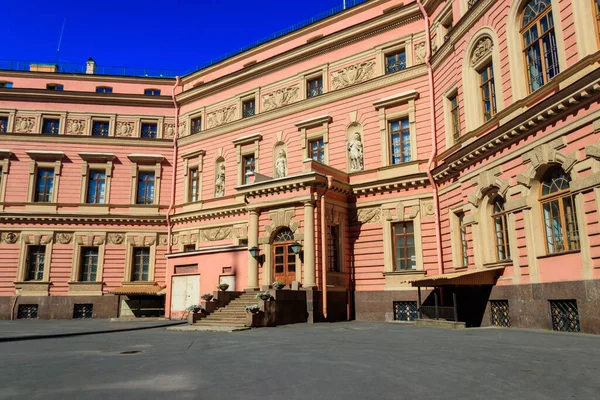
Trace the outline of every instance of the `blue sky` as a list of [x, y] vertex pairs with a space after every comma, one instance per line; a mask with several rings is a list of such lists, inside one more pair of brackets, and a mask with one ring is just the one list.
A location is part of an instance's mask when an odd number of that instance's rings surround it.
[[8, 59], [42, 61], [55, 61], [58, 42], [64, 17], [66, 22], [58, 61], [84, 64], [88, 57], [93, 57], [99, 65], [173, 69], [186, 70], [227, 53], [329, 9], [342, 4], [342, 0], [312, 0], [292, 1], [278, 0], [238, 1], [203, 0], [189, 1], [165, 0], [78, 1], [66, 0], [51, 1], [43, 0], [16, 1], [4, 0], [2, 13], [5, 17], [0, 25], [0, 35], [4, 44], [1, 58]]

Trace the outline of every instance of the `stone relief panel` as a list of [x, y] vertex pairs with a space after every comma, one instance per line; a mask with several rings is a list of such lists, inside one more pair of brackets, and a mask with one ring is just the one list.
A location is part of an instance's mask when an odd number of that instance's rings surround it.
[[369, 223], [377, 223], [381, 222], [381, 211], [380, 207], [374, 207], [372, 208], [366, 208], [357, 210], [357, 212], [353, 221], [355, 223], [360, 223], [364, 224]]
[[234, 105], [230, 105], [230, 106], [219, 109], [208, 113], [207, 115], [206, 128], [208, 129], [217, 127], [232, 121], [235, 117], [237, 107]]
[[[164, 124], [163, 133], [163, 138], [170, 139], [174, 138], [175, 128], [175, 124], [173, 123], [166, 123]], [[185, 121], [183, 121], [179, 123], [178, 136], [179, 137], [187, 136], [187, 132], [186, 128], [187, 124]]]
[[201, 229], [201, 237], [202, 241], [206, 242], [219, 241], [229, 239], [234, 239], [234, 231], [232, 226], [228, 226], [226, 227], [220, 227], [205, 229]]
[[493, 42], [491, 38], [486, 36], [480, 39], [475, 46], [472, 56], [471, 60], [471, 64], [474, 66], [481, 60], [486, 57], [492, 52], [493, 46]]
[[299, 227], [299, 222], [291, 220], [295, 217], [295, 209], [282, 209], [280, 210], [275, 210], [268, 213], [272, 222], [273, 223], [265, 225], [264, 230], [266, 238], [270, 238], [273, 232], [275, 232], [278, 228], [283, 227], [289, 227], [292, 232], [296, 232]]
[[362, 82], [374, 77], [375, 73], [375, 60], [370, 60], [368, 61], [362, 62], [348, 66], [332, 73], [331, 76], [331, 86], [333, 90], [344, 88], [354, 84]]
[[74, 135], [81, 135], [85, 134], [86, 123], [85, 120], [75, 119], [68, 119], [67, 121], [66, 130], [67, 134]]
[[35, 126], [35, 122], [36, 118], [34, 117], [16, 117], [14, 127], [14, 131], [17, 133], [32, 133]]
[[427, 48], [426, 50], [426, 44], [424, 41], [416, 44], [414, 48], [415, 62], [415, 64], [421, 64], [425, 62]]
[[[158, 242], [159, 245], [162, 246], [167, 246], [168, 244], [168, 235], [159, 235]], [[173, 234], [172, 239], [173, 242], [175, 238], [175, 237]]]
[[56, 241], [60, 244], [70, 244], [73, 237], [73, 234], [71, 233], [60, 232], [56, 234]]
[[16, 243], [19, 239], [19, 233], [15, 232], [3, 232], [0, 236], [0, 242], [8, 244], [12, 244]]
[[133, 136], [133, 134], [135, 127], [135, 123], [133, 122], [128, 122], [118, 121], [116, 125], [116, 136], [123, 137], [129, 137]]
[[[74, 242], [79, 245], [88, 246], [99, 246], [105, 244], [106, 238], [104, 234], [98, 235], [100, 234], [87, 234], [83, 233], [85, 234], [80, 234], [74, 235]], [[60, 238], [57, 237], [57, 239], [60, 243]]]
[[120, 233], [111, 233], [109, 234], [108, 235], [108, 243], [111, 244], [118, 245], [123, 244], [125, 237], [125, 235]]
[[262, 100], [263, 102], [262, 107], [263, 111], [268, 111], [289, 104], [298, 99], [299, 95], [299, 85], [295, 85], [290, 87], [277, 90], [275, 92], [262, 96]]
[[364, 169], [364, 148], [362, 139], [363, 127], [359, 122], [353, 122], [348, 126], [346, 136], [346, 145], [350, 172], [361, 171]]
[[400, 221], [410, 220], [414, 219], [417, 215], [420, 209], [420, 208], [424, 208], [422, 202], [420, 206], [405, 206], [403, 202], [396, 202], [398, 203], [384, 204], [382, 207], [382, 218], [387, 221], [402, 222]]

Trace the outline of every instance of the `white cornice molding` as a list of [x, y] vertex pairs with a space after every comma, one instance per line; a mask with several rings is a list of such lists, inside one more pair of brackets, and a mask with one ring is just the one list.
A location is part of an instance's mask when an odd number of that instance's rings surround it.
[[199, 150], [194, 150], [186, 153], [181, 156], [184, 160], [186, 159], [190, 159], [195, 158], [199, 156], [204, 156], [206, 152], [202, 149], [197, 149]]
[[38, 159], [46, 159], [61, 160], [65, 155], [65, 153], [61, 151], [38, 150], [26, 150], [26, 152], [29, 156], [30, 158], [35, 160]]
[[82, 152], [78, 153], [80, 157], [81, 158], [86, 161], [94, 160], [109, 161], [113, 160], [115, 158], [115, 154], [111, 153], [93, 152]]
[[317, 126], [322, 125], [325, 123], [331, 123], [332, 121], [332, 117], [329, 114], [323, 115], [307, 119], [299, 122], [294, 125], [299, 129]]
[[240, 137], [232, 140], [233, 145], [241, 145], [253, 143], [256, 141], [258, 141], [262, 140], [262, 135], [259, 133], [255, 133]]
[[141, 163], [145, 162], [152, 163], [159, 163], [163, 161], [164, 160], [164, 156], [157, 154], [130, 154], [127, 156], [132, 162]]
[[400, 104], [406, 103], [409, 101], [418, 99], [419, 93], [415, 90], [410, 90], [383, 98], [380, 99], [373, 103], [374, 107], [378, 109], [384, 107], [389, 107], [394, 106]]
[[10, 158], [11, 154], [12, 156], [12, 151], [9, 149], [0, 149], [0, 159], [5, 159]]

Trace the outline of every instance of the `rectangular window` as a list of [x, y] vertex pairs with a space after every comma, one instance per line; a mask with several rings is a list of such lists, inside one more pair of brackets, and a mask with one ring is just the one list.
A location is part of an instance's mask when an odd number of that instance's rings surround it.
[[460, 250], [460, 258], [462, 267], [467, 267], [469, 262], [468, 257], [468, 252], [467, 231], [467, 227], [464, 221], [465, 216], [463, 212], [457, 215], [459, 224], [459, 228]]
[[11, 88], [13, 87], [13, 83], [11, 82], [0, 82], [0, 88]]
[[48, 202], [52, 202], [53, 196], [54, 169], [48, 168], [38, 168], [36, 176], [36, 182], [35, 189], [34, 202], [40, 202], [44, 203]]
[[480, 88], [482, 100], [483, 112], [484, 121], [489, 121], [496, 113], [496, 105], [495, 92], [493, 68], [491, 63], [486, 66], [479, 72], [480, 78]]
[[318, 77], [313, 79], [308, 80], [307, 83], [307, 98], [310, 98], [318, 96], [322, 94], [323, 92], [323, 81], [321, 76]]
[[192, 119], [191, 124], [191, 134], [197, 134], [201, 132], [201, 126], [202, 120], [199, 116], [199, 118], [196, 118]]
[[157, 137], [157, 124], [155, 123], [142, 123], [141, 126], [141, 137], [144, 138], [156, 139]]
[[105, 202], [106, 171], [100, 170], [93, 170], [89, 172], [89, 175], [87, 193], [87, 203], [96, 204], [104, 204]]
[[98, 247], [82, 247], [81, 250], [80, 268], [79, 281], [86, 282], [94, 282], [96, 281], [98, 265]]
[[387, 74], [396, 72], [402, 70], [406, 68], [406, 55], [404, 50], [399, 51], [385, 55], [385, 73]]
[[339, 226], [328, 225], [328, 235], [327, 239], [328, 245], [328, 257], [329, 271], [340, 272], [339, 245]]
[[160, 96], [161, 92], [159, 89], [145, 89], [144, 91], [144, 95], [151, 96]]
[[196, 246], [193, 244], [187, 244], [189, 245], [184, 245], [183, 250], [183, 252], [189, 252], [194, 251], [196, 250]]
[[60, 121], [61, 120], [57, 119], [44, 118], [43, 120], [42, 127], [42, 133], [45, 134], [59, 134], [59, 129]]
[[0, 132], [2, 133], [6, 133], [8, 130], [8, 117], [0, 117]]
[[250, 177], [254, 175], [255, 169], [255, 158], [254, 154], [250, 154], [252, 155], [247, 155], [243, 157], [243, 184], [247, 184], [250, 183]]
[[92, 136], [101, 136], [105, 137], [109, 135], [109, 122], [107, 121], [93, 121], [92, 126]]
[[200, 200], [200, 191], [201, 175], [197, 167], [189, 170], [189, 202], [195, 202]]
[[45, 258], [45, 254], [46, 250], [44, 244], [39, 246], [27, 246], [27, 255], [26, 266], [27, 264], [26, 279], [28, 281], [39, 281], [43, 280], [44, 276]]
[[155, 176], [154, 172], [139, 172], [138, 175], [137, 193], [137, 197], [136, 204], [141, 204], [148, 205], [154, 203], [154, 186]]
[[135, 247], [133, 250], [132, 270], [132, 274], [131, 281], [148, 281], [149, 277], [150, 257], [150, 248], [146, 247]]
[[46, 86], [47, 90], [51, 90], [62, 91], [64, 88], [65, 87], [61, 84], [47, 84]]
[[113, 91], [112, 87], [96, 87], [96, 92], [99, 93], [112, 93]]
[[390, 121], [389, 126], [390, 136], [391, 164], [394, 165], [411, 161], [410, 127], [408, 118], [403, 118], [399, 120]]
[[320, 138], [315, 140], [309, 141], [309, 149], [311, 158], [322, 163], [324, 163], [324, 142], [323, 138]]
[[450, 102], [451, 111], [450, 109], [451, 115], [452, 129], [453, 139], [456, 143], [460, 137], [460, 113], [458, 99], [458, 95], [456, 94], [451, 97], [447, 100]]
[[247, 100], [242, 103], [242, 118], [250, 117], [255, 115], [255, 100], [253, 99], [249, 99], [251, 100]]
[[415, 249], [414, 228], [412, 222], [401, 222], [393, 225], [393, 233], [394, 265], [395, 271], [416, 270], [416, 254]]

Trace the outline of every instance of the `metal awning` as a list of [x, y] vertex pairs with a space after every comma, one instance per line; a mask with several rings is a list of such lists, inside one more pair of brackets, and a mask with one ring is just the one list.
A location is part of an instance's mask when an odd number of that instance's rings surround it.
[[108, 293], [120, 295], [153, 295], [160, 296], [164, 295], [166, 291], [162, 290], [166, 288], [156, 284], [142, 284], [144, 285], [136, 284], [124, 284], [124, 285], [108, 291]]
[[502, 273], [505, 267], [500, 267], [469, 270], [425, 277], [417, 279], [411, 282], [412, 286], [417, 287], [427, 287], [471, 285], [494, 285], [498, 278]]

